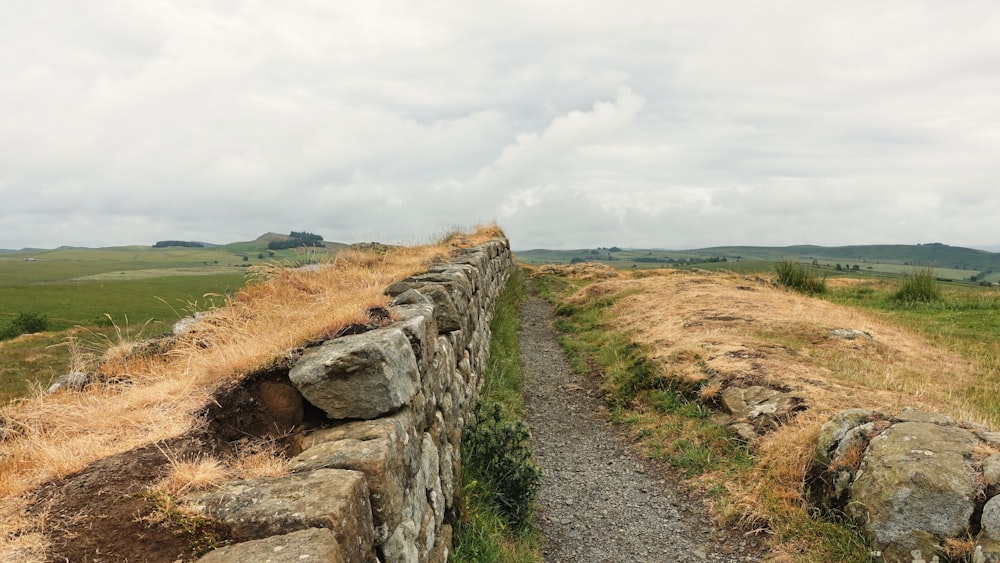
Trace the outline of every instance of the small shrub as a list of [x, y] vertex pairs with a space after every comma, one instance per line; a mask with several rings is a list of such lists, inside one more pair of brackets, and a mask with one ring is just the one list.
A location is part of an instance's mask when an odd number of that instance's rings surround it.
[[778, 283], [789, 288], [803, 293], [812, 294], [821, 294], [826, 292], [826, 279], [817, 275], [810, 269], [803, 266], [797, 262], [790, 260], [783, 260], [776, 263], [775, 270], [778, 277]]
[[498, 510], [512, 528], [520, 530], [528, 527], [534, 500], [542, 475], [541, 469], [535, 464], [529, 444], [529, 433], [526, 423], [517, 419], [500, 403], [479, 401], [474, 408], [475, 423], [467, 426], [462, 444], [465, 469], [484, 483], [486, 489], [492, 491]]
[[912, 276], [907, 280], [893, 296], [894, 301], [906, 304], [929, 303], [939, 301], [941, 298], [939, 289], [935, 279], [933, 268], [923, 268], [914, 272]]
[[24, 334], [31, 334], [46, 331], [49, 326], [49, 322], [46, 316], [30, 312], [20, 312], [7, 326], [0, 328], [0, 340], [11, 339]]

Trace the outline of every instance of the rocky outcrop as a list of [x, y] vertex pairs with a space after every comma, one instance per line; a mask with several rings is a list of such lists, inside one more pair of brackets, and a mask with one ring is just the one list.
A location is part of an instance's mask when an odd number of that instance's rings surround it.
[[329, 424], [295, 438], [287, 476], [233, 482], [210, 492], [188, 497], [190, 507], [227, 524], [242, 543], [212, 552], [202, 559], [214, 563], [242, 563], [265, 556], [272, 561], [312, 560], [356, 562], [392, 562], [445, 561], [451, 548], [455, 480], [461, 468], [460, 439], [481, 385], [496, 298], [505, 286], [513, 264], [507, 240], [497, 240], [465, 251], [449, 262], [389, 287], [385, 292], [394, 298], [389, 312], [395, 321], [366, 332], [335, 338], [305, 350], [288, 374], [292, 385], [269, 383], [259, 390], [268, 412], [280, 414], [285, 425], [301, 419], [303, 409], [320, 409]]
[[976, 425], [959, 423], [944, 415], [908, 409], [895, 416], [864, 409], [851, 409], [839, 413], [823, 425], [818, 436], [815, 459], [810, 472], [810, 490], [813, 501], [827, 510], [845, 514], [858, 523], [886, 561], [912, 561], [917, 550], [928, 558], [941, 551], [944, 540], [975, 538], [981, 546], [986, 561], [1000, 561], [1000, 463], [996, 434]]
[[761, 386], [740, 387], [735, 385], [724, 388], [719, 397], [718, 401], [725, 414], [716, 419], [725, 425], [732, 434], [742, 441], [748, 442], [776, 428], [789, 419], [797, 412], [805, 409], [804, 401], [800, 398], [778, 390]]

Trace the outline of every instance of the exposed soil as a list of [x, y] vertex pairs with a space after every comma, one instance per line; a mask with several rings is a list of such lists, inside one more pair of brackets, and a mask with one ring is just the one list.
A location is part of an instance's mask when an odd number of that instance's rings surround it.
[[[250, 377], [237, 386], [218, 392], [214, 403], [203, 413], [204, 425], [192, 433], [164, 442], [156, 443], [96, 461], [80, 472], [43, 485], [34, 494], [33, 513], [45, 515], [46, 531], [51, 541], [50, 561], [78, 563], [166, 563], [192, 561], [211, 548], [226, 544], [230, 540], [228, 529], [216, 523], [190, 517], [171, 509], [169, 498], [151, 492], [151, 487], [169, 473], [172, 460], [187, 459], [207, 454], [223, 457], [231, 454], [234, 448], [258, 440], [274, 440], [287, 435], [290, 428], [284, 427], [267, 412], [259, 398], [261, 383], [287, 380], [287, 369]], [[306, 412], [306, 420], [299, 425], [309, 425], [316, 413]]]
[[201, 525], [170, 516], [162, 510], [165, 506], [150, 494], [149, 487], [166, 474], [170, 463], [165, 451], [172, 456], [186, 456], [207, 449], [203, 439], [191, 435], [162, 444], [151, 445], [94, 462], [83, 471], [44, 486], [36, 492], [36, 503], [32, 510], [46, 512], [52, 549], [50, 560], [87, 563], [189, 561], [195, 559], [199, 550], [227, 540], [227, 530], [216, 525]]
[[708, 512], [706, 499], [689, 490], [669, 468], [641, 458], [630, 446], [624, 434], [610, 422], [608, 412], [598, 394], [596, 377], [575, 374], [556, 338], [552, 306], [534, 296], [522, 306], [521, 354], [527, 378], [525, 398], [535, 457], [545, 473], [539, 492], [538, 524], [544, 537], [543, 554], [547, 561], [558, 562], [584, 561], [593, 562], [648, 561], [653, 562], [762, 561], [766, 553], [757, 538], [716, 523]]

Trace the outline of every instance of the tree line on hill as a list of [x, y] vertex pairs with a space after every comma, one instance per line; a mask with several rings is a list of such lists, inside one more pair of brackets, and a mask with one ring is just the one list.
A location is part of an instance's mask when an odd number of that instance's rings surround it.
[[182, 247], [202, 248], [205, 246], [203, 243], [191, 241], [164, 240], [156, 242], [153, 246], [153, 248]]
[[322, 236], [304, 231], [301, 232], [291, 231], [288, 239], [280, 240], [271, 240], [266, 247], [270, 250], [277, 250], [304, 247], [325, 247]]

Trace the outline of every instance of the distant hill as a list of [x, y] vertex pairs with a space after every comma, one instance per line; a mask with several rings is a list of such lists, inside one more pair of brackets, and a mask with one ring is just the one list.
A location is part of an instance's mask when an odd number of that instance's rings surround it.
[[525, 263], [569, 263], [575, 261], [596, 261], [629, 268], [633, 264], [640, 266], [670, 265], [725, 261], [773, 261], [787, 259], [805, 261], [858, 263], [865, 264], [887, 264], [903, 266], [928, 266], [945, 269], [1000, 272], [1000, 253], [934, 243], [913, 245], [862, 245], [831, 247], [804, 245], [776, 247], [746, 246], [725, 246], [686, 250], [600, 248], [592, 249], [560, 250], [537, 249], [516, 251], [517, 259]]
[[[292, 236], [272, 232], [268, 232], [261, 235], [252, 241], [238, 242], [232, 243], [219, 247], [220, 249], [235, 253], [250, 253], [267, 252], [269, 245], [273, 242], [286, 242], [294, 240]], [[323, 241], [325, 246], [319, 249], [329, 252], [335, 252], [347, 247], [348, 245], [343, 243], [328, 241]]]
[[752, 247], [748, 246], [716, 247], [701, 249], [697, 252], [713, 255], [750, 257], [754, 259], [780, 259], [785, 258], [829, 260], [840, 260], [856, 262], [876, 262], [918, 266], [972, 270], [1000, 270], [1000, 253], [954, 246], [938, 243], [911, 245], [861, 245], [829, 247], [806, 245], [779, 247]]

